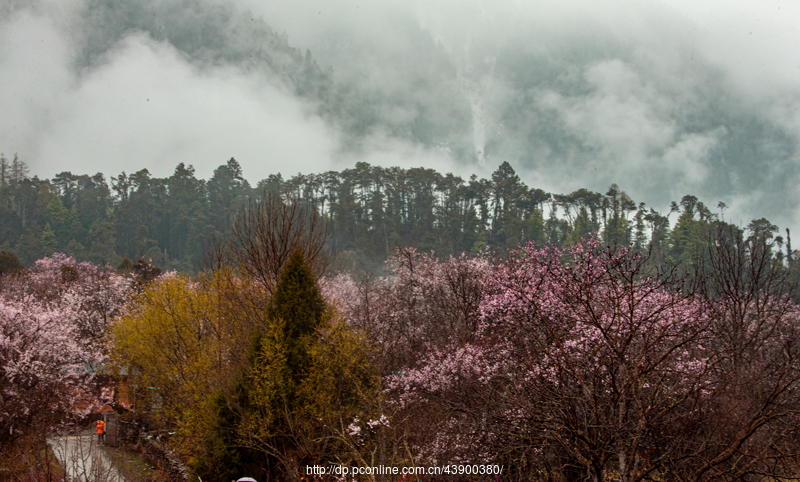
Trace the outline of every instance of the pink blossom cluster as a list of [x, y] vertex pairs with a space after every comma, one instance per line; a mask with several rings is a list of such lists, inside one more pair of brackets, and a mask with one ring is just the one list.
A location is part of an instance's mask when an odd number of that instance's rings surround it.
[[80, 385], [88, 383], [103, 360], [100, 339], [111, 318], [119, 312], [132, 289], [132, 281], [107, 269], [100, 269], [90, 263], [78, 263], [72, 258], [59, 253], [50, 257], [37, 261], [31, 269], [18, 276], [5, 276], [0, 281], [0, 389], [0, 442], [7, 442], [15, 437], [23, 427], [31, 426], [35, 419], [70, 409], [77, 396], [85, 391]]
[[395, 407], [421, 421], [413, 430], [420, 462], [439, 460], [475, 460], [481, 457], [554, 457], [545, 447], [552, 446], [575, 457], [586, 451], [608, 452], [608, 444], [620, 444], [616, 452], [638, 454], [654, 428], [687, 422], [712, 397], [720, 379], [715, 373], [721, 357], [713, 339], [714, 314], [706, 302], [683, 289], [678, 278], [648, 272], [642, 258], [626, 249], [603, 249], [596, 240], [587, 240], [565, 250], [524, 246], [493, 266], [485, 257], [462, 257], [441, 261], [413, 250], [402, 250], [392, 259], [393, 275], [374, 284], [360, 284], [341, 276], [326, 292], [352, 322], [367, 329], [394, 359], [384, 364], [386, 394]]
[[22, 276], [4, 278], [2, 293], [5, 299], [18, 299], [31, 298], [42, 304], [55, 307], [74, 314], [78, 326], [82, 334], [88, 338], [97, 339], [103, 334], [111, 319], [119, 314], [134, 286], [131, 278], [117, 274], [107, 265], [101, 268], [89, 262], [76, 262], [74, 258], [56, 252], [51, 256], [36, 261], [32, 267]]
[[345, 274], [322, 282], [322, 290], [329, 302], [336, 307], [355, 328], [366, 330], [380, 349], [379, 364], [384, 373], [389, 374], [416, 364], [429, 351], [455, 344], [462, 345], [469, 343], [476, 335], [479, 322], [479, 307], [483, 298], [484, 286], [491, 273], [491, 265], [486, 257], [451, 257], [441, 261], [430, 254], [421, 253], [412, 248], [398, 250], [397, 254], [389, 260], [390, 276], [354, 280], [351, 275]]
[[[593, 374], [593, 383], [620, 384], [619, 375], [614, 381], [609, 378], [623, 367], [631, 377], [649, 376], [663, 377], [670, 373], [674, 379], [695, 380], [708, 360], [701, 343], [708, 338], [710, 318], [707, 305], [696, 297], [685, 295], [679, 288], [664, 281], [641, 275], [640, 257], [629, 254], [628, 249], [600, 250], [596, 240], [573, 246], [566, 254], [555, 248], [539, 250], [529, 246], [497, 269], [491, 283], [492, 294], [488, 295], [481, 306], [482, 328], [487, 335], [500, 333], [526, 342], [517, 345], [531, 375], [549, 383], [560, 383], [557, 375], [566, 369], [572, 379], [586, 380], [576, 376], [581, 369]], [[607, 370], [602, 381], [595, 376]]]

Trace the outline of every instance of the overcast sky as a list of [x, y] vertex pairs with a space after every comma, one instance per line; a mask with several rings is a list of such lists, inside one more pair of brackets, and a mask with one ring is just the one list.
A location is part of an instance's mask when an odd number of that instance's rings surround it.
[[[215, 167], [235, 156], [251, 183], [278, 171], [287, 176], [349, 167], [359, 160], [386, 166], [423, 166], [457, 174], [487, 176], [506, 159], [529, 185], [562, 194], [583, 187], [604, 192], [611, 182], [660, 211], [689, 192], [714, 208], [719, 200], [731, 206], [726, 215], [743, 224], [763, 215], [783, 227], [800, 227], [798, 137], [800, 125], [800, 1], [483, 1], [243, 0], [225, 3], [244, 18], [260, 19], [277, 32], [285, 32], [289, 45], [310, 53], [322, 69], [330, 69], [334, 80], [373, 103], [374, 125], [357, 135], [358, 150], [350, 147], [355, 135], [334, 118], [325, 116], [316, 100], [298, 96], [290, 84], [229, 54], [256, 42], [230, 23], [219, 27], [201, 14], [180, 12], [189, 4], [198, 13], [222, 3], [209, 0], [52, 0], [32, 1], [0, 0], [0, 150], [7, 156], [18, 153], [36, 175], [49, 178], [62, 171], [110, 176], [146, 168], [156, 176], [168, 176], [179, 162], [195, 165], [198, 177], [209, 178]], [[195, 21], [230, 30], [224, 42], [193, 50], [158, 33]], [[157, 12], [145, 27], [131, 28], [125, 17]], [[98, 5], [106, 6], [106, 17], [94, 21], [91, 12]], [[469, 146], [469, 155], [455, 153], [461, 144]], [[106, 36], [93, 35], [101, 26]]]

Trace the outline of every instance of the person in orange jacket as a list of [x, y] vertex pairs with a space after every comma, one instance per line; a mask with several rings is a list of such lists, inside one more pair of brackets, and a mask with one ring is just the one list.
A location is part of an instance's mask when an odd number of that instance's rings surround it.
[[104, 445], [104, 440], [105, 424], [103, 420], [98, 420], [96, 426], [97, 433], [98, 437], [98, 442], [100, 445]]

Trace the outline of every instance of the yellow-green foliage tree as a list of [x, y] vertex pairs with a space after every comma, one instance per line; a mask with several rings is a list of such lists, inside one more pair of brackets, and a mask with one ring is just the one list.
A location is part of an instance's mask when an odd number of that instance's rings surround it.
[[300, 250], [295, 250], [282, 270], [267, 311], [267, 321], [254, 333], [249, 351], [247, 367], [226, 390], [218, 394], [212, 403], [217, 422], [207, 438], [204, 456], [194, 469], [206, 480], [229, 480], [231, 476], [246, 474], [260, 479], [296, 480], [305, 474], [305, 465], [336, 461], [349, 462], [360, 457], [348, 440], [346, 428], [355, 418], [368, 416], [375, 408], [380, 389], [378, 376], [369, 361], [369, 346], [364, 336], [349, 329], [324, 302], [314, 277]]
[[109, 333], [109, 345], [112, 363], [115, 370], [125, 367], [129, 377], [129, 392], [136, 395], [134, 410], [139, 414], [147, 414], [150, 421], [180, 433], [174, 439], [179, 449], [188, 454], [196, 452], [203, 434], [207, 433], [213, 421], [209, 395], [229, 381], [231, 376], [243, 367], [244, 353], [252, 326], [242, 315], [241, 306], [229, 291], [245, 289], [222, 272], [218, 278], [202, 282], [169, 273], [146, 285], [131, 301], [127, 312], [114, 323]]

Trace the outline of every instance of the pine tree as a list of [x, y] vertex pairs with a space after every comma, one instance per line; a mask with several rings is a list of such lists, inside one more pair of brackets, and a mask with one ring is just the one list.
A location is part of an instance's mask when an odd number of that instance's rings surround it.
[[[217, 425], [207, 437], [205, 458], [197, 465], [196, 470], [204, 479], [224, 479], [230, 475], [234, 463], [240, 472], [262, 479], [282, 473], [284, 479], [293, 479], [299, 460], [305, 459], [313, 450], [313, 438], [306, 436], [309, 426], [303, 418], [307, 401], [301, 392], [311, 369], [313, 361], [312, 349], [318, 329], [329, 316], [329, 311], [322, 297], [313, 274], [299, 247], [293, 251], [282, 270], [267, 311], [267, 324], [256, 328], [248, 351], [246, 370], [235, 379], [231, 389], [214, 397], [212, 403]], [[232, 447], [240, 447], [234, 457]]]
[[278, 280], [268, 312], [269, 317], [275, 319], [282, 319], [286, 325], [286, 336], [290, 339], [297, 339], [312, 334], [322, 321], [326, 308], [325, 303], [321, 295], [315, 278], [300, 249], [294, 250], [284, 267]]
[[55, 250], [57, 246], [57, 242], [55, 233], [51, 227], [49, 223], [47, 223], [41, 235], [40, 240], [46, 256], [52, 255]]
[[542, 246], [546, 244], [545, 223], [542, 213], [538, 208], [534, 208], [528, 222], [528, 230], [527, 235], [528, 239], [534, 242], [538, 246]]
[[4, 155], [5, 154], [0, 153], [0, 187], [5, 186], [10, 178], [10, 168], [11, 166], [8, 160]]

